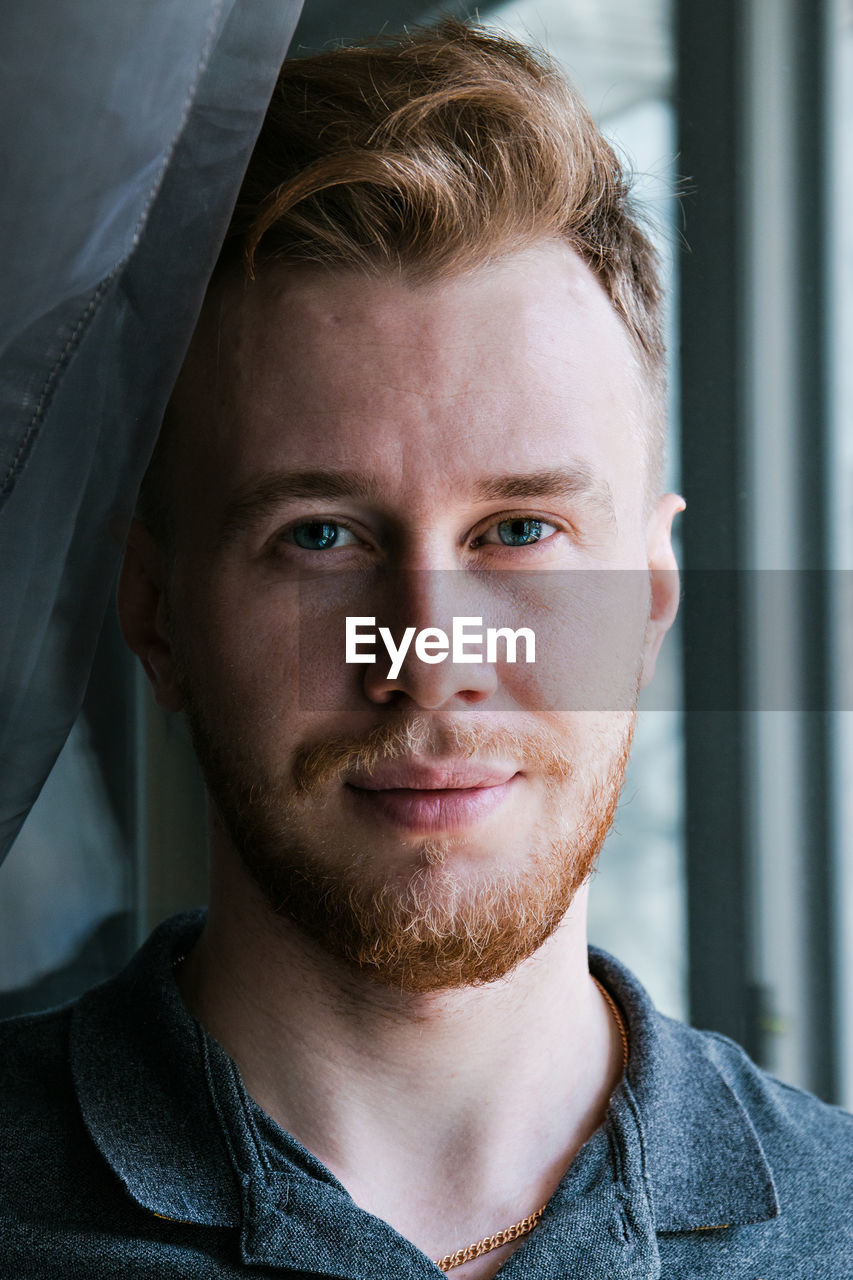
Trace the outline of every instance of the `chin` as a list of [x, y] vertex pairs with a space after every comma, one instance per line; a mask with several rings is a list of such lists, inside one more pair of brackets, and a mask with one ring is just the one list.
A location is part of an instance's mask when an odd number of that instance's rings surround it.
[[330, 861], [328, 837], [311, 848], [300, 842], [287, 848], [252, 845], [239, 850], [245, 869], [260, 891], [269, 910], [284, 927], [305, 939], [314, 954], [401, 992], [422, 993], [482, 985], [503, 978], [542, 946], [562, 921], [594, 865], [605, 831], [546, 831], [544, 826], [533, 827], [508, 848], [505, 833], [501, 850], [481, 835], [430, 837], [408, 841], [389, 858], [383, 849], [352, 842]]

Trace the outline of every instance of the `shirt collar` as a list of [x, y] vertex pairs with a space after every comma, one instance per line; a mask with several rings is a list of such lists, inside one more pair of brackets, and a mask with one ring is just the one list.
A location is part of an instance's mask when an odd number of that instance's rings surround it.
[[205, 919], [203, 911], [175, 917], [157, 928], [119, 976], [85, 994], [75, 1008], [71, 1025], [71, 1070], [82, 1114], [94, 1142], [134, 1199], [145, 1208], [166, 1217], [214, 1226], [237, 1225], [240, 1221], [240, 1193], [236, 1176], [228, 1176], [233, 1164], [226, 1133], [205, 1081], [206, 1034], [185, 1008], [173, 978], [172, 963], [193, 945]]
[[[263, 1230], [263, 1222], [285, 1193], [291, 1207], [306, 1196], [315, 1214], [315, 1191], [347, 1195], [336, 1179], [305, 1151], [288, 1176], [270, 1168], [256, 1130], [247, 1116], [246, 1097], [236, 1065], [185, 1009], [172, 974], [174, 959], [192, 946], [205, 920], [203, 911], [174, 917], [156, 930], [120, 975], [85, 995], [75, 1007], [71, 1032], [71, 1068], [82, 1113], [92, 1138], [131, 1196], [144, 1208], [168, 1218], [213, 1226], [243, 1226], [244, 1237]], [[628, 1071], [613, 1096], [608, 1120], [621, 1144], [635, 1153], [657, 1232], [677, 1232], [761, 1222], [779, 1213], [772, 1175], [754, 1127], [740, 1098], [730, 1063], [738, 1059], [753, 1074], [756, 1070], [731, 1043], [696, 1032], [657, 1013], [644, 989], [623, 966], [602, 951], [590, 947], [590, 969], [615, 997], [625, 1016], [631, 1049]]]
[[631, 1053], [626, 1077], [612, 1099], [612, 1110], [633, 1110], [640, 1136], [656, 1231], [678, 1232], [762, 1222], [779, 1215], [779, 1205], [772, 1174], [753, 1123], [740, 1097], [745, 1080], [759, 1072], [739, 1047], [721, 1037], [702, 1033], [658, 1013], [645, 990], [627, 969], [603, 951], [590, 947], [590, 969], [618, 1001], [625, 1016]]

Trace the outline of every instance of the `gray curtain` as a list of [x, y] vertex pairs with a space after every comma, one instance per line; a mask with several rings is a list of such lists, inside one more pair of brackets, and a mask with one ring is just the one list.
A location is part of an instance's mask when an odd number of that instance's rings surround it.
[[5, 856], [63, 745], [79, 710], [120, 556], [122, 536], [278, 71], [298, 19], [300, 0], [28, 0], [0, 11], [0, 588], [0, 860]]

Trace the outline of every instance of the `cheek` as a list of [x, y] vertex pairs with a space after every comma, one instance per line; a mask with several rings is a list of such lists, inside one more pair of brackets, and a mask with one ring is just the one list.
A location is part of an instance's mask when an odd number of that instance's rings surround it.
[[503, 667], [502, 679], [522, 705], [532, 711], [564, 713], [626, 710], [634, 706], [648, 605], [648, 576], [640, 571], [611, 569], [564, 571], [527, 575], [523, 606], [517, 599], [512, 625], [527, 625], [535, 634], [535, 664]]
[[293, 706], [298, 698], [299, 636], [295, 600], [282, 591], [256, 590], [245, 575], [221, 574], [210, 580], [199, 577], [186, 590], [181, 617], [181, 630], [185, 643], [187, 673], [196, 689], [208, 704], [216, 704], [222, 716], [240, 725]]

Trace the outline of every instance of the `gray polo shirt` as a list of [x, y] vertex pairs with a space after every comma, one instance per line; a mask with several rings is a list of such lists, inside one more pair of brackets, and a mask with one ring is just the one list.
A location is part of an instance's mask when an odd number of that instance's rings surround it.
[[[67, 1007], [0, 1023], [0, 1278], [11, 1280], [85, 1277], [89, 1280], [191, 1280], [272, 1275], [360, 1280], [428, 1280], [441, 1274], [429, 1259], [385, 1222], [360, 1209], [328, 1169], [280, 1128], [248, 1097], [234, 1062], [186, 1011], [174, 982], [171, 962], [194, 942], [204, 916], [194, 912], [161, 925], [120, 975]], [[510, 1280], [846, 1280], [853, 1277], [853, 1117], [766, 1076], [731, 1041], [681, 1025], [657, 1013], [640, 984], [612, 958], [591, 948], [590, 968], [618, 1002], [626, 1018], [632, 1049], [627, 1074], [614, 1093], [606, 1121], [577, 1154], [535, 1229], [499, 1272]]]

